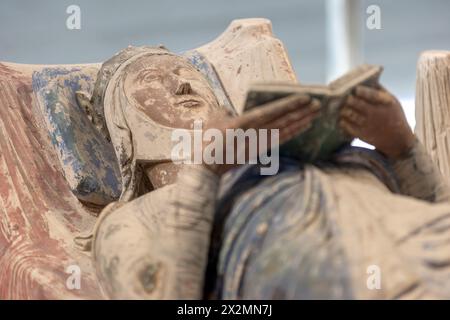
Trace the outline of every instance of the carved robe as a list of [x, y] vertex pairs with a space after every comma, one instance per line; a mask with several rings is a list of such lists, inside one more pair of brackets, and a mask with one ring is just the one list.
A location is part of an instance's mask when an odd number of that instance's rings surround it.
[[[204, 296], [229, 299], [319, 299], [375, 298], [380, 299], [407, 298], [448, 298], [450, 294], [448, 259], [450, 228], [450, 196], [449, 189], [419, 142], [407, 159], [388, 164], [377, 154], [352, 148], [337, 155], [335, 161], [321, 166], [302, 166], [288, 159], [282, 161], [280, 173], [270, 177], [260, 177], [257, 166], [247, 166], [232, 172], [222, 180], [219, 191], [219, 179], [206, 169], [200, 167], [186, 168], [177, 184], [156, 190], [105, 214], [96, 231], [93, 250], [98, 273], [106, 286], [106, 291], [114, 298], [139, 298], [198, 299]], [[381, 287], [374, 291], [368, 284], [368, 271], [373, 265], [381, 271]]]

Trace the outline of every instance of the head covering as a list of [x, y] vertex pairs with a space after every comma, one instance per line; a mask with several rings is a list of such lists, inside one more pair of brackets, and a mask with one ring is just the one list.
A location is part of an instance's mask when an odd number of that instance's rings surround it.
[[[125, 91], [124, 82], [127, 75], [125, 71], [127, 67], [143, 58], [154, 55], [167, 55], [178, 56], [163, 47], [128, 47], [117, 54], [103, 64], [99, 72], [91, 102], [95, 115], [102, 124], [102, 129], [114, 146], [115, 152], [119, 162], [122, 182], [122, 191], [120, 199], [124, 201], [130, 200], [137, 196], [136, 192], [142, 175], [141, 169], [136, 163], [142, 161], [149, 162], [158, 162], [171, 161], [172, 143], [171, 139], [174, 128], [167, 127], [156, 122], [133, 106], [133, 102], [129, 100]], [[184, 58], [205, 76], [216, 96], [219, 106], [224, 107], [234, 113], [234, 110], [221, 84], [220, 80], [212, 67], [197, 53], [190, 51]]]
[[104, 99], [106, 90], [110, 80], [120, 66], [126, 61], [140, 53], [147, 52], [153, 52], [161, 54], [170, 54], [170, 52], [162, 46], [156, 47], [145, 46], [137, 47], [130, 46], [125, 48], [103, 63], [98, 73], [92, 96], [90, 100], [95, 114], [95, 116], [102, 125], [100, 129], [104, 135], [109, 139], [109, 135], [105, 121], [104, 112]]

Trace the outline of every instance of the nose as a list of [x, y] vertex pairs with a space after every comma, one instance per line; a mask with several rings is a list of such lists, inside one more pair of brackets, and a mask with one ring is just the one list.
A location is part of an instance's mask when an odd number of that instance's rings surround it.
[[190, 82], [180, 81], [177, 86], [177, 88], [175, 92], [176, 95], [186, 95], [192, 93], [192, 89], [190, 84], [188, 83]]

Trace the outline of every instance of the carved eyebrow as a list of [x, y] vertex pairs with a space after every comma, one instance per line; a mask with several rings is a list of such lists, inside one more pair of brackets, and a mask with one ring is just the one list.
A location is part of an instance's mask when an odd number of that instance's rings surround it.
[[143, 73], [152, 72], [158, 72], [158, 69], [154, 68], [146, 68], [148, 69], [144, 69], [143, 72]]
[[140, 72], [137, 79], [140, 81], [144, 81], [142, 80], [148, 75], [153, 73], [157, 73], [158, 71], [158, 69], [154, 68], [147, 68], [149, 69], [145, 69]]
[[190, 66], [186, 66], [180, 65], [182, 66], [176, 66], [173, 70], [173, 72], [178, 72], [182, 69], [189, 70], [191, 70], [191, 67]]

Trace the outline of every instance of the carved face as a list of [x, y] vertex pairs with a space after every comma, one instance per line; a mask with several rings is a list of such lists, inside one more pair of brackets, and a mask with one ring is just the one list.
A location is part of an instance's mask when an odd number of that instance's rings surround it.
[[141, 59], [128, 67], [125, 85], [128, 99], [141, 111], [154, 121], [161, 125], [176, 128], [192, 129], [194, 120], [206, 120], [219, 108], [217, 100], [205, 77], [183, 58], [172, 55], [151, 55]]

